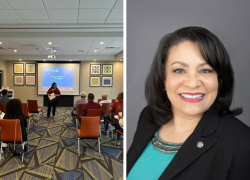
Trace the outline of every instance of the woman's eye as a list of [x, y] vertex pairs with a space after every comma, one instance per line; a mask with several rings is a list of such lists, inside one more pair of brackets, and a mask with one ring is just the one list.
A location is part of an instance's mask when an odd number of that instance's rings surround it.
[[205, 69], [200, 71], [202, 72], [200, 73], [209, 73], [213, 72], [213, 71], [209, 69]]
[[177, 69], [172, 72], [179, 73], [184, 73], [184, 70], [180, 69]]

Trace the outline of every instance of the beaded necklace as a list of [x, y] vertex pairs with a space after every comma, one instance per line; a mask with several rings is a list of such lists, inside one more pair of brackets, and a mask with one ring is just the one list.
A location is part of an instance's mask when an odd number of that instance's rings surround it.
[[179, 143], [175, 144], [176, 143], [171, 143], [161, 140], [159, 136], [159, 131], [158, 129], [155, 133], [155, 134], [151, 141], [152, 144], [155, 149], [163, 153], [167, 153], [171, 154], [173, 153], [177, 153], [180, 148], [181, 147], [183, 143]]

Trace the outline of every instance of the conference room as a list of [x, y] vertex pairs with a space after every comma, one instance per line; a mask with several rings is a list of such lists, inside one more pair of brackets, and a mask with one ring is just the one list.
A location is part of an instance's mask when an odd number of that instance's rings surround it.
[[[120, 123], [123, 117], [123, 0], [73, 0], [69, 1], [65, 0], [25, 0], [21, 1], [13, 0], [2, 0], [0, 5], [0, 110], [1, 144], [0, 179], [96, 179], [123, 179], [123, 134], [120, 128]], [[14, 112], [18, 112], [19, 105], [25, 119], [25, 123], [19, 118], [10, 118]], [[10, 98], [6, 103], [1, 102], [3, 96]], [[23, 137], [23, 125], [27, 133], [27, 137]], [[86, 103], [78, 103], [84, 99]]]

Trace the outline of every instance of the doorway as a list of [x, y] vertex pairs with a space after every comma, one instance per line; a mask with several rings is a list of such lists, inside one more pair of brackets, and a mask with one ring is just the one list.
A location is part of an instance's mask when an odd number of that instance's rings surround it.
[[3, 70], [0, 70], [0, 89], [2, 89], [3, 81]]

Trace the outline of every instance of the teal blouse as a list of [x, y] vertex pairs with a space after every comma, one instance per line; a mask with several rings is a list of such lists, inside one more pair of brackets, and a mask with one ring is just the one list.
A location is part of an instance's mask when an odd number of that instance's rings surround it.
[[176, 154], [177, 153], [163, 153], [155, 149], [151, 142], [149, 142], [147, 146], [132, 168], [127, 177], [127, 180], [136, 180], [140, 179], [147, 180], [155, 180], [159, 179], [161, 175], [168, 166]]

